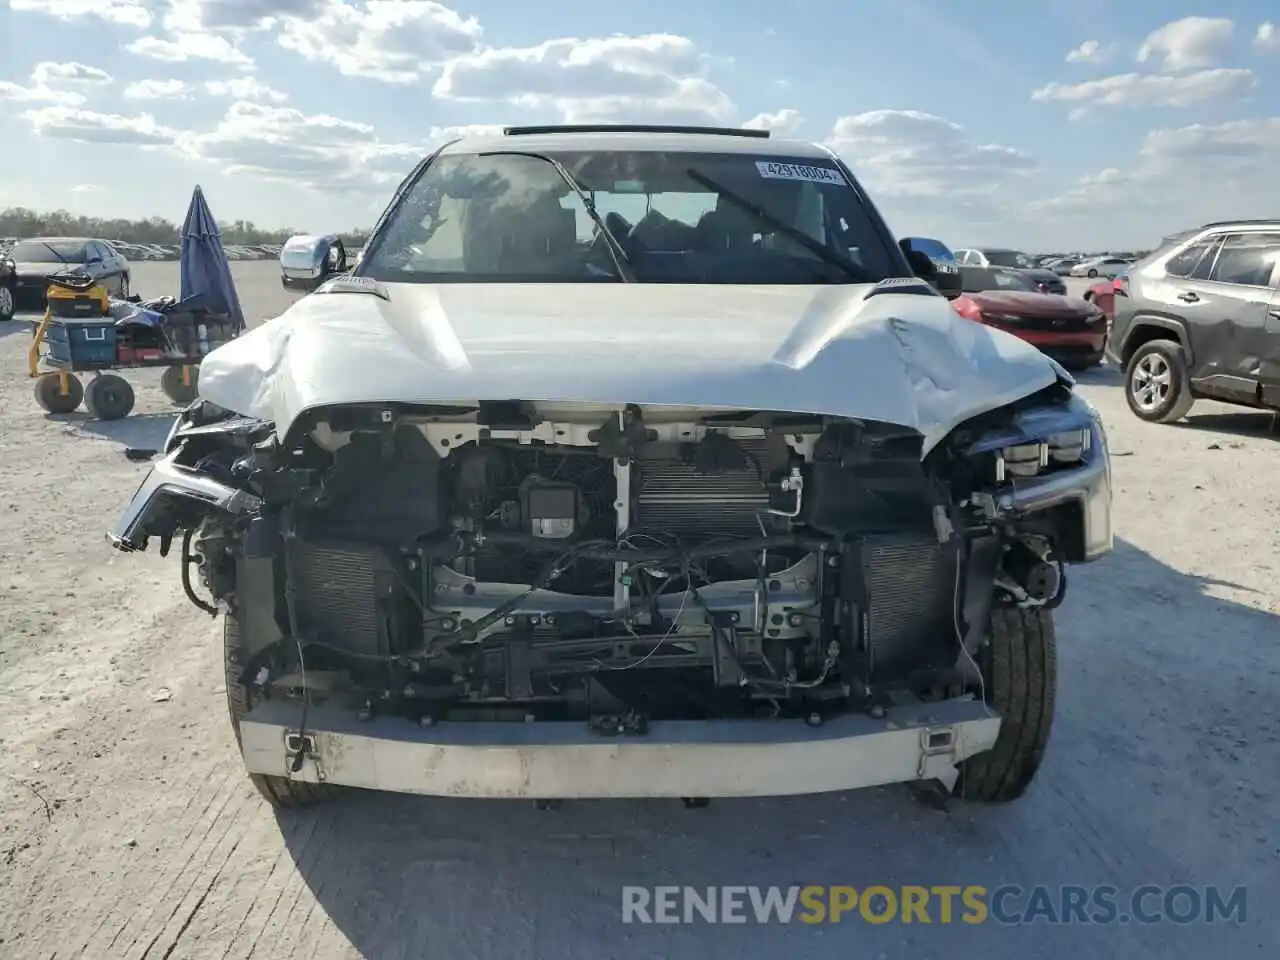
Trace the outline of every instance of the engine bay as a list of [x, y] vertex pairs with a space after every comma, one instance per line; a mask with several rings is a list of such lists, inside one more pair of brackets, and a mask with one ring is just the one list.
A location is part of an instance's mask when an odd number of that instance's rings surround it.
[[[172, 530], [188, 529], [183, 557], [218, 603], [234, 612], [258, 655], [251, 666], [271, 695], [340, 698], [360, 711], [389, 711], [420, 719], [586, 719], [625, 727], [654, 719], [825, 714], [890, 704], [897, 697], [952, 697], [972, 684], [972, 649], [992, 603], [1057, 604], [1065, 587], [1062, 517], [1052, 511], [1017, 529], [999, 518], [987, 490], [1023, 466], [1014, 446], [969, 451], [980, 431], [922, 456], [920, 434], [886, 424], [754, 411], [548, 409], [524, 402], [449, 408], [340, 408], [320, 411], [283, 443], [246, 425], [233, 445], [224, 432], [187, 432], [183, 456], [202, 471], [261, 498], [261, 508], [237, 516], [169, 517]], [[1047, 471], [1071, 469], [1070, 436], [1039, 458]]]

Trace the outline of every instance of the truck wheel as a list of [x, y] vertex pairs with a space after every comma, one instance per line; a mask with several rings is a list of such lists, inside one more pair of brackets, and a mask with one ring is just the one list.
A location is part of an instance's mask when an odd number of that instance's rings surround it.
[[[225, 687], [229, 714], [237, 745], [241, 745], [240, 721], [253, 707], [253, 698], [250, 692], [241, 682], [244, 665], [248, 658], [242, 643], [238, 619], [233, 610], [224, 614], [224, 649]], [[275, 808], [291, 808], [311, 805], [326, 799], [332, 792], [330, 786], [314, 784], [269, 775], [249, 774], [250, 780], [266, 800]]]
[[198, 396], [198, 366], [191, 366], [190, 371], [190, 385], [183, 383], [183, 368], [179, 366], [166, 367], [161, 379], [161, 389], [173, 403], [185, 406], [193, 402]]
[[1003, 717], [996, 745], [992, 749], [963, 760], [955, 793], [963, 798], [987, 802], [1008, 802], [1020, 798], [1029, 787], [1041, 763], [1053, 721], [1056, 690], [1056, 639], [1050, 610], [998, 607], [993, 611], [989, 640], [977, 659], [984, 681], [986, 702]]
[[1141, 419], [1148, 422], [1168, 424], [1180, 419], [1188, 413], [1194, 402], [1190, 387], [1185, 354], [1180, 344], [1171, 340], [1159, 339], [1142, 344], [1129, 359], [1125, 371], [1125, 396], [1131, 411]]

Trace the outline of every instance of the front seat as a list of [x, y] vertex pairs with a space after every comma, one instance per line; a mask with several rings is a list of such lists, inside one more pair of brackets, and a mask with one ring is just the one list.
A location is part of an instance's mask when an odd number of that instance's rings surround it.
[[573, 251], [576, 241], [576, 217], [574, 211], [563, 206], [552, 193], [544, 193], [535, 198], [530, 204], [520, 209], [510, 208], [495, 219], [495, 228], [499, 234], [498, 241], [497, 270], [502, 273], [525, 274], [552, 274], [565, 255]]
[[699, 245], [704, 250], [719, 252], [736, 251], [754, 247], [756, 235], [760, 232], [760, 226], [755, 218], [724, 197], [718, 197], [715, 209], [704, 214], [699, 220], [696, 228]]

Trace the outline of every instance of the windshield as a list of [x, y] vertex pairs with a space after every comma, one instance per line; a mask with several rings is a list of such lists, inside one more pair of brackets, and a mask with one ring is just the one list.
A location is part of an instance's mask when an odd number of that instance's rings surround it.
[[984, 253], [989, 263], [994, 266], [1027, 269], [1036, 267], [1034, 262], [1025, 254], [1015, 250], [985, 250]]
[[[360, 274], [387, 282], [622, 282], [624, 278], [638, 282], [790, 284], [872, 282], [904, 272], [877, 233], [855, 191], [834, 164], [765, 159], [743, 154], [703, 154], [648, 151], [548, 152], [595, 208], [596, 217], [553, 164], [540, 157], [498, 152], [443, 156], [431, 163], [368, 246]], [[599, 224], [603, 223], [626, 255], [619, 265]]]
[[53, 240], [49, 241], [28, 240], [18, 242], [8, 255], [17, 262], [54, 263], [84, 263], [86, 258], [85, 244], [80, 241], [67, 241]]

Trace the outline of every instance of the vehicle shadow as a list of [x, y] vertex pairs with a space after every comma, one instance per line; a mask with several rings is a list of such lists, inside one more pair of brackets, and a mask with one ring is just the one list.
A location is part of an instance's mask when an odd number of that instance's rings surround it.
[[1121, 387], [1124, 381], [1123, 372], [1108, 364], [1102, 364], [1082, 371], [1073, 371], [1072, 375], [1078, 383], [1091, 386]]
[[1245, 437], [1267, 437], [1280, 440], [1280, 412], [1248, 410], [1226, 413], [1190, 414], [1174, 425], [1182, 429], [1217, 432]]
[[[1280, 726], [1269, 707], [1280, 694], [1275, 661], [1280, 617], [1208, 595], [1231, 587], [1174, 570], [1130, 543], [1120, 541], [1112, 558], [1072, 572], [1071, 594], [1058, 614], [1060, 679], [1057, 718], [1045, 765], [1031, 791], [1016, 804], [993, 808], [952, 800], [944, 812], [916, 802], [902, 786], [806, 797], [715, 801], [704, 810], [686, 810], [676, 801], [569, 802], [557, 810], [540, 811], [530, 802], [422, 798], [351, 790], [316, 811], [280, 814], [279, 828], [300, 875], [335, 926], [365, 960], [432, 956], [557, 958], [660, 957], [670, 960], [753, 957], [890, 957], [901, 960], [954, 955], [1184, 957], [1239, 954], [1280, 934], [1280, 921], [1258, 908], [1248, 924], [1124, 926], [970, 923], [942, 923], [935, 900], [931, 924], [869, 923], [855, 915], [807, 932], [804, 922], [707, 926], [706, 921], [646, 926], [622, 923], [623, 886], [821, 885], [1016, 885], [1111, 884], [1129, 892], [1144, 884], [1231, 882], [1265, 890], [1273, 843], [1257, 839], [1252, 825], [1269, 822], [1269, 793], [1277, 778]], [[1269, 756], [1229, 759], [1237, 738], [1271, 746]], [[1257, 795], [1225, 784], [1248, 783]]]
[[46, 419], [67, 425], [71, 434], [94, 440], [112, 442], [128, 449], [155, 450], [162, 448], [177, 417], [177, 413], [167, 414], [137, 414], [113, 421], [97, 420], [82, 412], [64, 415], [48, 414]]

